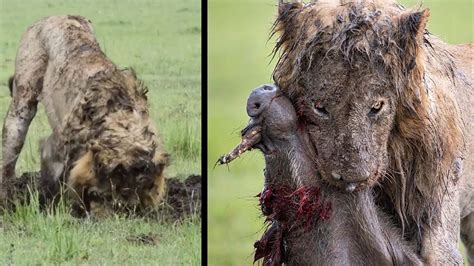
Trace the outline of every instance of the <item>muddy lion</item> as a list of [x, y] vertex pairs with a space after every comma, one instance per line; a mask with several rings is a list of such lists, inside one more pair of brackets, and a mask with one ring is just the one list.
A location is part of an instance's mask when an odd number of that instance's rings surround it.
[[29, 125], [36, 113], [38, 101], [43, 103], [53, 133], [41, 145], [41, 193], [46, 201], [56, 198], [60, 190], [64, 190], [67, 197], [73, 200], [74, 206], [86, 213], [97, 216], [105, 215], [118, 208], [154, 208], [159, 205], [165, 189], [164, 169], [168, 164], [168, 156], [149, 116], [146, 97], [147, 89], [131, 69], [118, 69], [103, 53], [95, 37], [90, 21], [80, 16], [56, 16], [43, 19], [32, 26], [23, 35], [16, 59], [14, 76], [10, 80], [12, 99], [3, 127], [3, 161], [1, 189], [3, 200], [9, 197], [9, 184], [15, 176], [15, 166], [26, 136]]
[[[392, 0], [340, 1], [318, 1], [306, 4], [298, 2], [281, 2], [273, 33], [279, 36], [275, 49], [279, 57], [273, 76], [275, 83], [291, 102], [298, 117], [297, 128], [286, 128], [301, 140], [301, 144], [288, 152], [289, 174], [299, 187], [312, 187], [322, 183], [349, 193], [360, 193], [368, 188], [373, 189], [375, 203], [400, 230], [400, 236], [413, 245], [424, 263], [431, 265], [462, 265], [462, 257], [457, 247], [460, 234], [466, 247], [470, 263], [474, 260], [474, 133], [473, 44], [461, 45], [449, 45], [429, 33], [425, 28], [429, 15], [429, 10], [408, 10]], [[265, 139], [260, 133], [261, 125], [253, 130], [245, 130], [243, 142], [258, 143]], [[311, 160], [312, 171], [304, 171], [302, 154], [307, 154]], [[283, 148], [280, 144], [259, 145], [269, 153]], [[242, 152], [235, 152], [229, 156], [222, 158], [221, 162], [226, 162]], [[262, 105], [257, 101], [254, 108]], [[251, 137], [248, 132], [256, 132]]]
[[[403, 239], [398, 228], [390, 221], [390, 217], [375, 205], [374, 191], [369, 187], [353, 193], [347, 193], [318, 179], [310, 185], [299, 184], [293, 177], [295, 172], [306, 175], [316, 175], [311, 154], [305, 149], [303, 136], [294, 133], [298, 130], [298, 119], [297, 114], [291, 102], [279, 89], [272, 85], [264, 85], [255, 89], [248, 98], [247, 113], [251, 117], [249, 125], [242, 131], [243, 141], [232, 152], [221, 158], [221, 163], [230, 162], [236, 155], [252, 148], [258, 149], [264, 153], [266, 167], [264, 173], [265, 177], [264, 188], [258, 196], [262, 213], [266, 218], [267, 228], [259, 241], [255, 242], [255, 261], [262, 260], [263, 265], [278, 265], [282, 264], [293, 265], [362, 265], [369, 261], [374, 265], [423, 265], [413, 245]], [[298, 158], [297, 164], [291, 162], [293, 158]]]

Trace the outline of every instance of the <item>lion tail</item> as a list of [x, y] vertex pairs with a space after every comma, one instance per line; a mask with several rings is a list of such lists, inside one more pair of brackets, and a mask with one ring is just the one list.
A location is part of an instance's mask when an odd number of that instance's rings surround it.
[[14, 76], [11, 76], [9, 79], [8, 84], [10, 92], [10, 96], [12, 96], [13, 92], [13, 86], [14, 80]]

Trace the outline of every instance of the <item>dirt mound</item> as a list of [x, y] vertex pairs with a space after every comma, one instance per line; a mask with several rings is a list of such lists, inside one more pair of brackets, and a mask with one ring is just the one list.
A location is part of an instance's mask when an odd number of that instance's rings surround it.
[[[191, 175], [182, 181], [180, 178], [170, 178], [166, 179], [167, 185], [167, 192], [165, 197], [165, 201], [158, 214], [159, 217], [163, 217], [168, 219], [177, 220], [194, 214], [200, 216], [201, 214], [201, 195], [202, 179], [200, 175]], [[14, 199], [20, 202], [26, 202], [30, 197], [30, 191], [41, 191], [37, 189], [41, 175], [40, 172], [26, 172], [14, 180], [12, 184]], [[40, 200], [43, 195], [39, 195]]]
[[184, 216], [187, 216], [191, 214], [201, 214], [201, 195], [202, 179], [200, 175], [191, 175], [184, 180], [184, 182], [176, 178], [171, 178], [167, 179], [167, 192], [165, 202], [165, 212], [173, 218], [178, 219]]

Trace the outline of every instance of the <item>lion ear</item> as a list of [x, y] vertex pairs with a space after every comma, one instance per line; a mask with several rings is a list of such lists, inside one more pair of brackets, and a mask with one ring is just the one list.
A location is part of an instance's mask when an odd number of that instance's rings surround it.
[[137, 77], [136, 73], [134, 69], [130, 67], [131, 68], [126, 68], [121, 70], [124, 75], [130, 76], [134, 78], [135, 80]]
[[423, 37], [430, 12], [429, 9], [425, 9], [421, 11], [412, 12], [412, 11], [400, 15], [398, 19], [401, 33], [405, 35], [409, 38], [413, 38], [414, 37], [419, 39]]
[[283, 17], [291, 13], [288, 12], [294, 11], [303, 7], [303, 3], [300, 1], [289, 1], [279, 0], [278, 3], [278, 15]]
[[426, 29], [426, 25], [428, 18], [430, 14], [429, 9], [423, 9], [425, 10], [415, 12], [411, 11], [403, 14], [398, 17], [398, 28], [397, 35], [398, 43], [401, 53], [401, 57], [410, 60], [406, 62], [407, 71], [411, 70], [415, 67], [417, 62], [420, 55], [421, 48], [423, 44], [424, 40], [424, 36]]
[[304, 6], [301, 2], [297, 1], [292, 1], [288, 2], [280, 0], [278, 6], [278, 15], [274, 25], [273, 33], [279, 33], [280, 37], [279, 43], [287, 43], [293, 39], [297, 33], [298, 25], [297, 23], [298, 19], [298, 15]]

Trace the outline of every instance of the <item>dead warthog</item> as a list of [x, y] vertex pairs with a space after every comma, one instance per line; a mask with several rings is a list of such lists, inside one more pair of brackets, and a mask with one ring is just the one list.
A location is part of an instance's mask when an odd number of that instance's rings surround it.
[[48, 201], [57, 195], [62, 183], [69, 198], [73, 200], [76, 207], [97, 216], [109, 213], [113, 209], [122, 207], [155, 208], [160, 203], [165, 187], [163, 170], [168, 164], [168, 156], [149, 116], [146, 95], [147, 90], [131, 69], [120, 70], [105, 56], [96, 40], [90, 21], [80, 16], [53, 16], [41, 20], [29, 28], [23, 36], [17, 56], [14, 75], [10, 81], [12, 98], [3, 129], [3, 161], [1, 189], [3, 198], [7, 198], [10, 183], [15, 176], [15, 167], [18, 156], [22, 148], [29, 125], [36, 113], [38, 101], [43, 103], [53, 134], [41, 144], [42, 193]]

